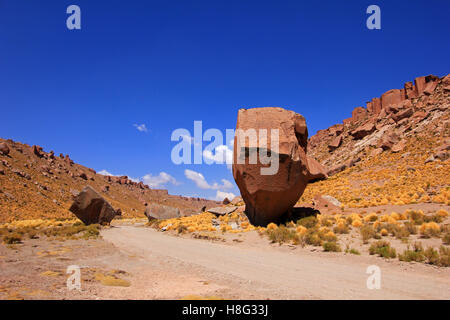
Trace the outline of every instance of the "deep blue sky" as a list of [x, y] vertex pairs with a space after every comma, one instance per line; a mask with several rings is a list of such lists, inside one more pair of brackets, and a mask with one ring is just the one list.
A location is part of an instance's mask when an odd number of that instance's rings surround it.
[[[450, 4], [449, 0], [407, 1], [245, 1], [189, 1], [124, 1], [60, 0], [50, 1], [0, 0], [0, 136], [31, 144], [40, 144], [48, 151], [68, 153], [75, 161], [98, 170], [140, 178], [147, 174], [158, 175], [164, 171], [178, 180], [178, 186], [169, 182], [164, 185], [171, 193], [215, 197], [217, 189], [200, 189], [184, 175], [185, 168], [202, 173], [210, 185], [223, 179], [234, 181], [226, 165], [173, 165], [169, 154], [175, 143], [170, 141], [171, 132], [178, 127], [193, 130], [193, 120], [202, 120], [204, 128], [235, 128], [237, 109], [259, 106], [281, 106], [295, 111], [305, 116], [311, 134], [349, 117], [353, 108], [392, 88], [398, 88], [415, 77], [430, 74], [442, 76], [450, 72], [450, 47], [449, 26]], [[82, 13], [82, 30], [71, 31], [66, 28], [66, 8], [72, 4], [80, 5]], [[366, 7], [375, 3], [381, 7], [382, 30], [367, 30], [366, 25]], [[145, 124], [149, 132], [139, 132], [134, 124]], [[239, 193], [236, 187], [222, 191]]]

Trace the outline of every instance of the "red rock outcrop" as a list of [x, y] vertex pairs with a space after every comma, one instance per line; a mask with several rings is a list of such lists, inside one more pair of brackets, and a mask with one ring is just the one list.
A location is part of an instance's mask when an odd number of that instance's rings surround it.
[[355, 123], [356, 123], [360, 121], [365, 119], [367, 115], [367, 111], [365, 108], [361, 107], [356, 107], [352, 112], [352, 122]]
[[379, 98], [373, 98], [371, 101], [366, 103], [367, 110], [370, 116], [371, 115], [378, 115], [381, 111], [381, 99]]
[[[393, 89], [386, 92], [379, 98], [374, 98], [366, 103], [366, 108], [358, 107], [352, 111], [352, 117], [343, 120], [342, 131], [338, 132], [334, 129], [337, 125], [332, 126], [327, 129], [320, 130], [308, 140], [308, 152], [321, 163], [330, 167], [329, 174], [333, 174], [341, 171], [350, 166], [348, 159], [360, 154], [375, 156], [387, 150], [394, 152], [401, 152], [405, 147], [404, 137], [413, 134], [418, 126], [424, 126], [431, 121], [436, 121], [437, 117], [441, 118], [440, 112], [445, 113], [449, 111], [448, 95], [450, 91], [450, 75], [441, 78], [431, 75], [416, 78], [414, 82], [406, 82], [403, 89]], [[445, 128], [441, 126], [435, 129], [444, 132]], [[390, 134], [396, 132], [396, 137]], [[439, 136], [442, 133], [434, 133]]]
[[403, 89], [393, 89], [388, 91], [381, 96], [381, 104], [383, 109], [387, 109], [390, 105], [393, 105], [401, 103], [402, 101], [406, 99], [405, 92]]

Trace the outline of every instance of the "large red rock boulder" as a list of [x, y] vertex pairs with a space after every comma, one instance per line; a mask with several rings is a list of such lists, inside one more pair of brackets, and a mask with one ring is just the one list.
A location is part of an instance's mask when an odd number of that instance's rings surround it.
[[69, 210], [77, 216], [81, 221], [87, 225], [92, 224], [109, 224], [117, 214], [116, 210], [99, 194], [95, 190], [89, 186], [87, 186], [75, 197], [72, 205]]
[[[306, 155], [308, 132], [304, 117], [294, 112], [279, 108], [265, 108], [243, 109], [239, 110], [238, 115], [234, 145], [233, 175], [246, 206], [246, 213], [251, 223], [255, 225], [266, 225], [271, 222], [279, 221], [280, 217], [294, 206], [304, 191], [311, 176], [308, 166], [308, 160]], [[263, 164], [259, 155], [255, 163], [250, 163], [253, 154], [261, 149], [273, 155], [278, 154], [279, 160], [268, 164]], [[267, 146], [264, 147], [262, 139], [246, 139], [242, 142], [240, 133], [255, 131], [260, 134], [262, 129], [267, 130]], [[278, 151], [272, 140], [273, 129], [279, 129], [279, 136]], [[272, 174], [262, 173], [270, 167], [274, 167], [278, 161], [278, 170]]]

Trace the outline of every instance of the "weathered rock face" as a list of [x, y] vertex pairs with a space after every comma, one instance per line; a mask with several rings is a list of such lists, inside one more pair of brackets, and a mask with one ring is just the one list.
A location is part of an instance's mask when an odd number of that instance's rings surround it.
[[110, 204], [93, 189], [91, 187], [87, 186], [76, 196], [72, 205], [69, 210], [77, 216], [81, 221], [87, 225], [96, 223], [103, 224], [109, 224], [113, 219], [117, 213]]
[[403, 89], [392, 89], [384, 93], [381, 97], [381, 103], [383, 108], [385, 108], [391, 105], [397, 104], [402, 102], [406, 97], [405, 93]]
[[152, 204], [148, 205], [145, 211], [145, 214], [149, 221], [156, 219], [159, 220], [177, 218], [181, 217], [180, 209], [172, 207], [159, 204], [155, 203], [150, 203]]
[[352, 122], [356, 123], [362, 120], [366, 117], [367, 113], [367, 111], [365, 108], [361, 107], [356, 107], [352, 112]]
[[379, 98], [374, 98], [369, 102], [367, 102], [366, 107], [367, 105], [367, 110], [369, 114], [378, 115], [381, 111], [382, 107], [381, 106], [381, 99]]
[[10, 150], [7, 144], [5, 143], [0, 143], [0, 154], [4, 155], [8, 155], [10, 152]]
[[[252, 129], [259, 133], [261, 129], [267, 129], [267, 150], [273, 155], [276, 151], [271, 141], [271, 129], [279, 129], [279, 164], [278, 171], [272, 175], [261, 174], [261, 169], [270, 167], [270, 164], [262, 164], [258, 155], [256, 164], [249, 164], [252, 152], [259, 150], [255, 144], [251, 144], [247, 138], [241, 145], [238, 130], [235, 138], [234, 147], [233, 175], [246, 205], [246, 214], [253, 225], [265, 225], [270, 222], [276, 221], [286, 212], [293, 207], [304, 191], [311, 176], [308, 165], [308, 160], [306, 154], [308, 133], [305, 119], [297, 113], [280, 108], [256, 108], [247, 110], [243, 109], [239, 110], [236, 129], [247, 131]], [[238, 163], [238, 157], [240, 162], [245, 163]], [[259, 138], [257, 142], [261, 142]]]

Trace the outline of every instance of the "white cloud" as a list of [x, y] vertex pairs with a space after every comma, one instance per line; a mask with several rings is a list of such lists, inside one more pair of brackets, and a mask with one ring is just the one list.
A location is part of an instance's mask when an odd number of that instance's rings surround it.
[[132, 126], [136, 127], [137, 130], [141, 132], [148, 132], [148, 130], [145, 124], [137, 125], [139, 124], [135, 124]]
[[158, 176], [152, 176], [152, 174], [148, 174], [141, 178], [145, 185], [146, 184], [153, 188], [156, 188], [164, 185], [168, 183], [170, 183], [174, 185], [178, 185], [180, 184], [174, 177], [169, 174], [164, 172], [160, 172]]
[[[120, 174], [116, 175], [111, 173], [106, 170], [102, 170], [96, 173], [99, 174], [107, 176], [113, 176], [118, 177], [125, 176], [127, 175]], [[129, 177], [127, 178], [134, 182], [139, 183], [140, 181], [139, 179], [131, 177]]]
[[227, 199], [232, 200], [236, 195], [230, 192], [223, 192], [219, 190], [217, 190], [216, 196], [216, 200], [221, 201], [222, 201], [226, 198], [229, 198]]
[[204, 150], [203, 153], [203, 157], [206, 159], [211, 160], [215, 163], [219, 164], [223, 164], [226, 163], [228, 168], [231, 169], [231, 167], [233, 159], [233, 150], [229, 147], [226, 145], [218, 145], [214, 150], [214, 155], [212, 151], [208, 150]]
[[229, 189], [233, 188], [233, 184], [229, 181], [225, 179], [222, 179], [222, 185], [220, 185], [216, 182], [211, 185], [207, 182], [204, 176], [200, 173], [192, 170], [186, 169], [185, 172], [185, 176], [196, 184], [196, 186], [202, 189], [210, 189], [214, 190], [223, 189]]
[[108, 176], [116, 176], [112, 174], [105, 170], [100, 170], [102, 171], [97, 172], [97, 174]]

